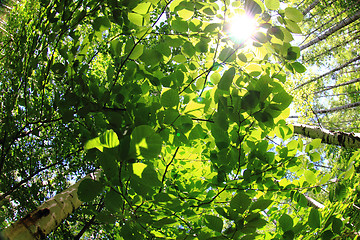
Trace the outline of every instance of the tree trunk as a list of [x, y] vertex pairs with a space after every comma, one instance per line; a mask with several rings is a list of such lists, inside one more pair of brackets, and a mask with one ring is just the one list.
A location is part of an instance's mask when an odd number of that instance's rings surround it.
[[299, 124], [293, 123], [295, 124], [291, 124], [294, 126], [294, 133], [297, 134], [314, 139], [322, 139], [322, 143], [332, 144], [333, 145], [342, 146], [346, 148], [352, 148], [356, 149], [360, 148], [360, 137], [356, 136], [352, 133], [348, 133], [339, 131], [331, 131], [321, 128], [314, 126]]
[[338, 111], [346, 109], [353, 108], [359, 106], [360, 106], [360, 102], [354, 102], [356, 103], [352, 103], [337, 107], [333, 108], [327, 109], [322, 110], [314, 111], [314, 113], [322, 114], [325, 113], [329, 113]]
[[349, 95], [349, 96], [353, 94], [359, 94], [360, 92], [360, 91], [356, 91], [354, 92], [349, 92], [336, 94], [328, 95], [318, 96], [318, 98], [329, 97], [335, 97], [340, 96]]
[[346, 67], [352, 63], [356, 61], [360, 60], [360, 55], [352, 59], [338, 67], [331, 70], [323, 74], [308, 81], [299, 85], [293, 89], [295, 90], [304, 86], [308, 84], [318, 80], [324, 77], [340, 70]]
[[357, 82], [360, 82], [360, 78], [357, 78], [346, 82], [331, 86], [325, 87], [322, 89], [318, 91], [314, 92], [314, 94], [317, 94], [322, 92], [327, 91], [331, 89], [336, 88], [343, 86], [349, 85]]
[[303, 50], [325, 39], [329, 36], [331, 35], [342, 28], [352, 23], [360, 18], [360, 10], [353, 15], [349, 17], [348, 17], [337, 24], [326, 31], [321, 35], [305, 44], [300, 46], [300, 50]]
[[350, 35], [356, 34], [351, 39], [347, 40], [342, 39], [340, 43], [336, 45], [331, 47], [332, 48], [325, 49], [320, 53], [317, 55], [311, 57], [311, 58], [304, 60], [305, 63], [307, 63], [312, 60], [314, 60], [324, 55], [328, 54], [334, 50], [340, 47], [344, 46], [349, 43], [360, 38], [360, 35], [358, 35], [359, 31], [357, 31]]
[[307, 13], [311, 11], [319, 2], [319, 0], [315, 0], [302, 12], [303, 16], [307, 15]]
[[5, 229], [2, 233], [6, 240], [28, 240], [43, 239], [59, 225], [65, 219], [83, 203], [78, 199], [77, 192], [78, 187], [81, 181], [87, 178], [91, 177], [95, 179], [98, 179], [102, 171], [98, 170], [92, 174], [88, 175], [64, 191], [51, 198], [44, 203], [34, 211], [16, 222], [9, 227]]

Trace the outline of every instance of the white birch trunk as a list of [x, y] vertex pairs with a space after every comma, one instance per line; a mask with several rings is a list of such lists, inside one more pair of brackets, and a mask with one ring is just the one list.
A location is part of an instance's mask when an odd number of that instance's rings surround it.
[[303, 16], [307, 15], [307, 13], [311, 11], [319, 2], [319, 0], [315, 0], [302, 12]]
[[308, 81], [299, 85], [293, 89], [295, 90], [304, 86], [310, 83], [318, 80], [324, 77], [340, 70], [346, 67], [352, 63], [357, 61], [360, 60], [360, 56], [358, 56], [348, 61], [340, 66], [329, 71], [323, 74]]
[[339, 131], [331, 131], [314, 126], [293, 123], [294, 129], [294, 133], [297, 134], [314, 139], [322, 139], [322, 143], [325, 143], [335, 145], [342, 146], [346, 148], [352, 148], [356, 149], [360, 148], [360, 137], [359, 137], [352, 133], [348, 133]]
[[349, 81], [335, 85], [331, 86], [324, 87], [324, 88], [313, 93], [316, 94], [320, 93], [326, 91], [327, 91], [331, 89], [336, 88], [343, 86], [349, 85], [355, 83], [360, 82], [360, 78], [355, 78], [357, 79], [353, 79]]
[[326, 109], [314, 111], [314, 113], [321, 114], [334, 112], [342, 110], [352, 108], [356, 108], [354, 107], [360, 106], [360, 102], [354, 102], [356, 103], [352, 103], [344, 105], [341, 106], [328, 109]]
[[16, 222], [9, 227], [5, 229], [2, 233], [6, 240], [27, 240], [44, 239], [46, 235], [50, 233], [65, 219], [75, 210], [81, 206], [82, 202], [78, 198], [77, 194], [77, 190], [80, 183], [83, 180], [90, 177], [94, 179], [98, 179], [102, 171], [98, 170], [95, 173], [88, 175], [64, 191], [51, 198], [44, 203], [34, 211]]
[[349, 17], [348, 17], [337, 24], [326, 31], [321, 35], [312, 40], [305, 44], [300, 46], [300, 50], [303, 50], [325, 39], [337, 31], [346, 26], [359, 19], [360, 17], [360, 10], [353, 15]]

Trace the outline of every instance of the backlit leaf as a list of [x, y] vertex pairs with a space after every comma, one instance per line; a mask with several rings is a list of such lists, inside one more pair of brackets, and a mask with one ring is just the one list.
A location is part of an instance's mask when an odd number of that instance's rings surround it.
[[280, 7], [280, 3], [279, 0], [265, 0], [265, 4], [268, 9], [272, 10], [276, 10]]
[[285, 17], [286, 17], [291, 20], [295, 22], [301, 22], [303, 20], [303, 16], [301, 12], [298, 10], [294, 8], [289, 7], [285, 9]]

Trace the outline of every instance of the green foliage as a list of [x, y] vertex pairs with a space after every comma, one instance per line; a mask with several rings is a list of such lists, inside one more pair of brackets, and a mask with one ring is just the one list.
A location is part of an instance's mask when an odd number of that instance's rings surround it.
[[[291, 239], [322, 234], [324, 238], [330, 234], [324, 221], [333, 216], [331, 234], [341, 234], [343, 225], [336, 216], [343, 210], [334, 208], [332, 213], [308, 207], [303, 193], [310, 193], [323, 180], [314, 167], [303, 164], [307, 156], [314, 162], [320, 161], [321, 155], [316, 151], [322, 140], [315, 140], [306, 146], [305, 153], [301, 140], [287, 141], [293, 135], [293, 127], [285, 123], [293, 97], [284, 89], [287, 71], [302, 73], [306, 68], [298, 61], [301, 49], [291, 45], [292, 33], [300, 33], [301, 12], [289, 7], [282, 11], [278, 0], [224, 1], [225, 6], [216, 1], [157, 0], [135, 1], [84, 1], [67, 4], [63, 1], [44, 1], [25, 4], [12, 23], [14, 39], [9, 39], [8, 53], [1, 62], [4, 97], [1, 139], [3, 154], [1, 168], [4, 187], [0, 190], [5, 193], [20, 178], [26, 178], [27, 174], [39, 171], [55, 160], [65, 164], [67, 170], [52, 168], [49, 175], [35, 177], [31, 192], [46, 191], [42, 198], [31, 197], [31, 204], [20, 194], [13, 195], [21, 205], [30, 209], [54, 192], [66, 187], [67, 181], [84, 176], [95, 169], [101, 169], [102, 174], [99, 180], [84, 179], [78, 187], [78, 198], [87, 203], [69, 221], [68, 235], [72, 238], [71, 232], [80, 232], [79, 226], [85, 222], [94, 222], [94, 231], [100, 230], [110, 238], [125, 239], [267, 239], [280, 238]], [[239, 12], [246, 12], [256, 18], [260, 24], [250, 44], [232, 39], [226, 29], [228, 18]], [[350, 190], [338, 182], [328, 202], [339, 202], [347, 198]], [[350, 166], [343, 179], [351, 182], [355, 175], [355, 168]], [[276, 147], [269, 139], [275, 135], [285, 141]], [[16, 31], [24, 24], [29, 20], [26, 30]], [[44, 180], [51, 181], [46, 187], [42, 186]], [[289, 204], [297, 210], [290, 213]], [[53, 236], [61, 236], [62, 232], [55, 232]], [[300, 224], [301, 219], [307, 219], [306, 223]], [[271, 19], [277, 12], [279, 18]], [[19, 158], [27, 159], [21, 164]]]

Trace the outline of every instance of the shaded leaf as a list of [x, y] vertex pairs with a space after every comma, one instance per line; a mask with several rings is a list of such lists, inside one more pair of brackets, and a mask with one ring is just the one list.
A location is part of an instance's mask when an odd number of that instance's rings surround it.
[[223, 223], [222, 219], [216, 216], [210, 215], [205, 215], [205, 225], [211, 229], [217, 232], [221, 232], [223, 227]]

